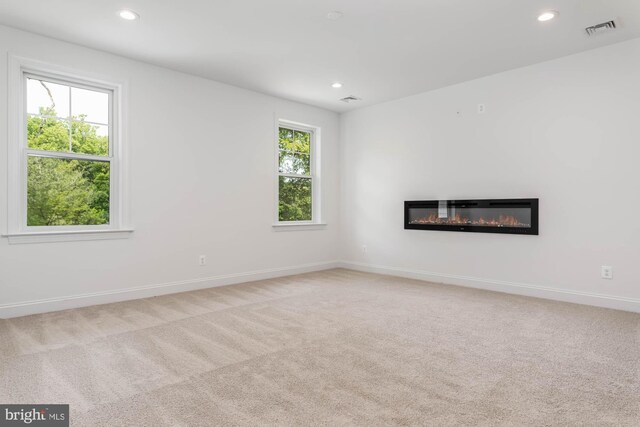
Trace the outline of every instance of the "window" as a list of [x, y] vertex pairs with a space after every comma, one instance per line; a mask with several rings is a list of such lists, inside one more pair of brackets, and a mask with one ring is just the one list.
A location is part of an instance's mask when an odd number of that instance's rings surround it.
[[118, 113], [120, 86], [74, 77], [45, 69], [41, 66], [31, 67], [20, 61], [16, 61], [11, 87], [12, 131], [10, 139], [10, 188], [9, 236], [81, 233], [123, 231], [120, 177], [121, 163]]
[[281, 224], [310, 224], [319, 223], [320, 215], [318, 196], [319, 192], [319, 181], [317, 177], [317, 164], [316, 153], [318, 153], [317, 140], [318, 129], [286, 122], [280, 121], [278, 128], [278, 204], [277, 221]]
[[112, 92], [89, 88], [82, 88], [36, 75], [26, 75], [26, 120], [27, 200], [26, 227], [89, 225], [104, 225], [110, 223], [110, 212], [111, 162], [109, 136]]

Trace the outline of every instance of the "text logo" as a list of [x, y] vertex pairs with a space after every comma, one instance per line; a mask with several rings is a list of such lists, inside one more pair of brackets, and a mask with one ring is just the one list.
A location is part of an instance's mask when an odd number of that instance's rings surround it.
[[0, 427], [30, 426], [45, 427], [69, 427], [69, 404], [0, 404]]

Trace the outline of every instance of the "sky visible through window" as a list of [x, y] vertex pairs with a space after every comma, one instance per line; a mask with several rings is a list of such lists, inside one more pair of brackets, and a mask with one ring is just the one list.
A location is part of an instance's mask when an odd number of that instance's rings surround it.
[[67, 120], [70, 116], [77, 120], [83, 115], [85, 121], [96, 125], [96, 133], [101, 136], [108, 136], [109, 110], [109, 101], [107, 93], [73, 87], [58, 84], [51, 82], [27, 78], [27, 114], [39, 115], [42, 108], [51, 108], [53, 99], [56, 116]]

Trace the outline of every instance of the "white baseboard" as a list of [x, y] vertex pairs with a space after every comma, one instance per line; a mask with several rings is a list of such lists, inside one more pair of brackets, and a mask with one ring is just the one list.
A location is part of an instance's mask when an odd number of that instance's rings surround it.
[[288, 267], [284, 267], [232, 274], [158, 284], [141, 286], [130, 288], [37, 300], [0, 305], [0, 319], [2, 319], [82, 307], [150, 297], [188, 291], [274, 278], [330, 269], [338, 267], [340, 263], [336, 261], [332, 261]]
[[431, 282], [455, 285], [547, 299], [569, 302], [640, 313], [640, 299], [629, 298], [591, 293], [527, 284], [454, 275], [347, 261], [330, 261], [325, 262], [231, 274], [122, 289], [14, 303], [0, 305], [0, 319], [9, 318], [68, 309], [123, 301], [241, 283], [331, 269], [340, 267], [353, 270], [421, 280]]
[[535, 285], [454, 275], [417, 270], [375, 265], [348, 261], [339, 262], [340, 267], [353, 270], [414, 279], [431, 282], [455, 285], [474, 288], [527, 296], [601, 307], [640, 313], [640, 299], [613, 296]]

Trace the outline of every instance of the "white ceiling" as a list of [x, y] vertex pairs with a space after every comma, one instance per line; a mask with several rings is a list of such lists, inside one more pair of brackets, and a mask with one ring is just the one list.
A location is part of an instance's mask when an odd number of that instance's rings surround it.
[[[266, 93], [339, 111], [344, 111], [559, 57], [640, 36], [640, 0], [172, 0], [0, 0], [0, 23]], [[590, 38], [585, 35], [584, 27], [618, 17], [623, 26], [615, 32]], [[139, 21], [127, 22], [117, 17], [117, 11], [126, 6], [142, 15]], [[559, 10], [560, 16], [552, 22], [540, 23], [535, 19], [539, 13], [549, 9]], [[359, 103], [346, 104], [337, 100], [350, 94], [363, 98]], [[345, 16], [335, 21], [326, 18], [327, 12], [341, 10]], [[344, 88], [334, 90], [330, 85], [335, 81], [344, 82]]]

